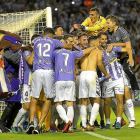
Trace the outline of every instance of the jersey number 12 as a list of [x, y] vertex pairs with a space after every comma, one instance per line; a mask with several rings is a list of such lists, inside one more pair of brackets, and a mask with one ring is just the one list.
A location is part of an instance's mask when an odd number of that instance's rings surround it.
[[[46, 54], [50, 49], [50, 44], [46, 43], [42, 45], [40, 42], [37, 46], [38, 49], [39, 47], [39, 51], [38, 52], [40, 57], [43, 57], [41, 56], [46, 57], [50, 57], [50, 54]], [[47, 49], [43, 50], [43, 53], [42, 51], [42, 47]]]

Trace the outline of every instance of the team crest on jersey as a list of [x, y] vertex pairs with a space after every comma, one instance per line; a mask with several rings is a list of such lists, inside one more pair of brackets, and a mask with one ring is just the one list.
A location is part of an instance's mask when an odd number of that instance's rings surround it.
[[119, 41], [120, 40], [118, 36], [116, 37], [116, 41]]
[[29, 53], [30, 52], [26, 51], [26, 55], [29, 55]]

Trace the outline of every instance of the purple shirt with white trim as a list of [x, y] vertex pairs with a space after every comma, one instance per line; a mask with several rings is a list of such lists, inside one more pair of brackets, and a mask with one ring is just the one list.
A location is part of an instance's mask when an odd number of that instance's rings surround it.
[[32, 42], [34, 46], [34, 56], [33, 67], [33, 71], [40, 69], [53, 69], [52, 56], [54, 50], [59, 47], [62, 48], [63, 44], [64, 43], [60, 41], [49, 37], [47, 36], [45, 37], [41, 37], [35, 38]]
[[23, 84], [31, 85], [30, 84], [30, 79], [32, 71], [31, 73], [32, 70], [32, 67], [30, 66], [26, 60], [27, 57], [31, 55], [31, 52], [29, 50], [25, 50], [23, 53], [23, 62], [24, 66], [23, 64], [24, 74], [24, 80]]
[[114, 81], [122, 77], [122, 68], [118, 62], [117, 59], [117, 53], [120, 52], [121, 52], [122, 48], [123, 47], [113, 47], [112, 51], [109, 53], [108, 54], [107, 49], [104, 51], [102, 51], [102, 61], [107, 73], [109, 73], [111, 76], [112, 77], [106, 80], [107, 81]]
[[54, 51], [53, 56], [55, 63], [55, 69], [54, 82], [59, 81], [75, 81], [75, 59], [76, 59], [83, 56], [83, 52], [82, 50], [80, 51], [72, 51], [64, 49], [62, 49]]

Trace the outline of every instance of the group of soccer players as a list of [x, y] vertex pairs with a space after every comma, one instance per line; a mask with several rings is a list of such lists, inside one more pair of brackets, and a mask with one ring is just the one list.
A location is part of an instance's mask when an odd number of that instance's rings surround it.
[[[118, 21], [116, 17], [112, 15], [107, 16], [106, 19], [100, 16], [98, 8], [90, 8], [90, 16], [81, 24], [75, 24], [70, 32], [77, 30], [80, 31], [74, 36], [70, 34], [63, 35], [63, 30], [61, 26], [56, 26], [53, 28], [47, 28], [44, 30], [42, 35], [35, 35], [31, 38], [33, 44], [21, 49], [23, 52], [22, 56], [24, 73], [24, 77], [22, 91], [22, 101], [23, 105], [18, 114], [12, 127], [13, 132], [17, 133], [21, 131], [19, 127], [27, 110], [30, 110], [29, 123], [26, 133], [29, 134], [40, 134], [42, 125], [51, 108], [51, 126], [56, 130], [60, 131], [55, 125], [56, 116], [52, 113], [57, 112], [59, 116], [65, 124], [63, 129], [63, 133], [73, 133], [77, 126], [79, 116], [81, 116], [82, 127], [82, 131], [97, 131], [94, 124], [100, 109], [101, 122], [103, 122], [101, 129], [110, 129], [110, 106], [111, 106], [116, 116], [115, 129], [121, 129], [122, 115], [125, 110], [125, 114], [129, 121], [128, 129], [135, 127], [136, 123], [133, 103], [130, 96], [130, 88], [136, 93], [135, 99], [140, 101], [140, 91], [134, 75], [130, 68], [134, 66], [133, 53], [129, 36], [126, 30], [118, 25]], [[43, 88], [45, 97], [41, 110], [41, 114], [36, 125], [35, 122], [35, 115], [42, 88]], [[106, 125], [104, 125], [104, 115], [105, 113]], [[33, 71], [32, 84], [30, 83], [32, 73]], [[66, 104], [66, 109], [64, 108], [64, 104]], [[90, 112], [88, 117], [87, 112]], [[87, 119], [89, 120], [87, 124]]]

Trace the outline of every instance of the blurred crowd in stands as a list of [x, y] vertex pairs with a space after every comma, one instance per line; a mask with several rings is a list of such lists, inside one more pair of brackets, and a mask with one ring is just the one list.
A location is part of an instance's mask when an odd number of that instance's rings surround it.
[[120, 26], [122, 26], [127, 30], [130, 35], [131, 41], [132, 46], [135, 51], [136, 55], [135, 56], [135, 64], [136, 64], [133, 70], [137, 75], [136, 74], [140, 82], [140, 0], [1, 0], [0, 3], [0, 14], [5, 13], [21, 12], [26, 11], [37, 10], [44, 9], [49, 6], [52, 7], [53, 21], [53, 26], [56, 25], [61, 25], [64, 30], [64, 34], [69, 32], [70, 29], [74, 23], [82, 23], [87, 16], [89, 16], [89, 12], [90, 7], [97, 7], [100, 11], [100, 15], [105, 17], [110, 14], [117, 16], [119, 20]]

